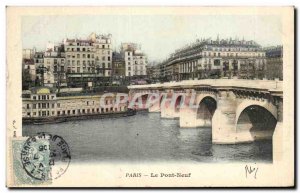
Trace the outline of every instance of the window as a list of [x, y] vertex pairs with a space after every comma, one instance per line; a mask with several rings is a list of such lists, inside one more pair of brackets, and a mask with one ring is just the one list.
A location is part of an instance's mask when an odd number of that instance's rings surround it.
[[105, 45], [102, 45], [102, 48], [105, 48]]
[[31, 108], [30, 107], [29, 103], [28, 105], [27, 103], [27, 109]]
[[220, 66], [220, 60], [214, 60], [214, 66]]

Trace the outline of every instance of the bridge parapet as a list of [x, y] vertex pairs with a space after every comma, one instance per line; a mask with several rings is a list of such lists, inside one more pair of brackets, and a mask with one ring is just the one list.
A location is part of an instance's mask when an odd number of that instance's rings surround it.
[[134, 85], [128, 86], [128, 89], [133, 90], [141, 90], [150, 89], [148, 90], [157, 89], [165, 89], [180, 88], [178, 87], [185, 88], [194, 88], [200, 86], [208, 87], [221, 88], [233, 88], [261, 90], [266, 90], [270, 92], [278, 94], [282, 93], [282, 81], [268, 80], [253, 80], [233, 79], [205, 79], [201, 80], [187, 80], [179, 82], [171, 82], [155, 84], [139, 85]]

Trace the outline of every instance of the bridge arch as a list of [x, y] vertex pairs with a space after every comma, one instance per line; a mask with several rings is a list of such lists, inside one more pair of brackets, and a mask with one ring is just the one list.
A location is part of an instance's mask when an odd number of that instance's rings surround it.
[[266, 100], [262, 101], [252, 100], [243, 100], [243, 102], [238, 105], [236, 112], [236, 124], [238, 119], [243, 110], [250, 106], [254, 106], [254, 105], [263, 107], [264, 108], [267, 110], [277, 119], [277, 107], [271, 103]]
[[250, 136], [254, 142], [254, 140], [267, 139], [272, 139], [273, 134], [277, 123], [277, 111], [276, 107], [272, 104], [267, 102], [252, 102], [247, 104], [247, 101], [246, 101], [240, 105], [239, 105], [237, 110], [236, 117], [236, 132], [239, 133], [245, 132], [250, 133]]
[[164, 94], [160, 94], [159, 101], [159, 108], [161, 108], [162, 102], [164, 99], [165, 95]]
[[207, 120], [211, 121], [214, 113], [217, 107], [217, 103], [216, 99], [210, 96], [206, 96], [199, 102], [197, 112], [197, 119], [200, 119]]
[[196, 108], [194, 112], [195, 112], [195, 116], [194, 114], [197, 123], [197, 127], [211, 127], [212, 125], [212, 118], [216, 109], [217, 109], [217, 96], [214, 94], [210, 93], [207, 93], [203, 94], [197, 95], [196, 102]]
[[176, 96], [174, 107], [176, 113], [180, 112], [180, 108], [182, 107], [182, 103], [183, 103], [185, 98], [184, 97], [183, 95], [180, 95]]
[[146, 107], [149, 96], [152, 96], [148, 94], [148, 93], [146, 94], [141, 95], [142, 102], [142, 106], [143, 110], [145, 108], [148, 108]]
[[147, 105], [148, 97], [149, 99], [149, 94], [147, 93], [139, 93], [141, 94], [136, 94], [132, 97], [131, 101], [132, 99], [130, 106], [131, 104], [133, 108], [138, 110], [141, 109], [145, 109]]

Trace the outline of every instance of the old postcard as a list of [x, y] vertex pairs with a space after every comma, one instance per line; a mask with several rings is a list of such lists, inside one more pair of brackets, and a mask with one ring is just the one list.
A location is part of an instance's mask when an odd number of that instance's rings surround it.
[[294, 19], [294, 7], [7, 7], [7, 142], [7, 166], [7, 187], [289, 187], [294, 186]]

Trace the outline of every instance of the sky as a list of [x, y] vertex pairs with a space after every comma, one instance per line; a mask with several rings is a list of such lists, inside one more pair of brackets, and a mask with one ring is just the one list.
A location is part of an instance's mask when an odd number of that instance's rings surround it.
[[209, 15], [131, 15], [101, 15], [97, 16], [81, 15], [76, 16], [23, 16], [22, 21], [22, 40], [23, 48], [35, 48], [41, 51], [45, 49], [47, 42], [52, 42], [56, 43], [60, 42], [65, 38], [86, 38], [90, 33], [95, 32], [98, 34], [112, 34], [112, 38], [113, 48], [118, 50], [122, 42], [131, 42], [140, 44], [142, 49], [146, 54], [150, 61], [160, 61], [165, 59], [177, 49], [182, 47], [187, 44], [195, 42], [196, 39], [207, 38], [216, 39], [219, 34], [220, 39], [233, 37], [248, 40], [253, 40], [263, 46], [274, 46], [282, 44], [281, 40], [282, 32], [282, 26], [280, 17], [273, 15], [243, 15], [239, 16]]

